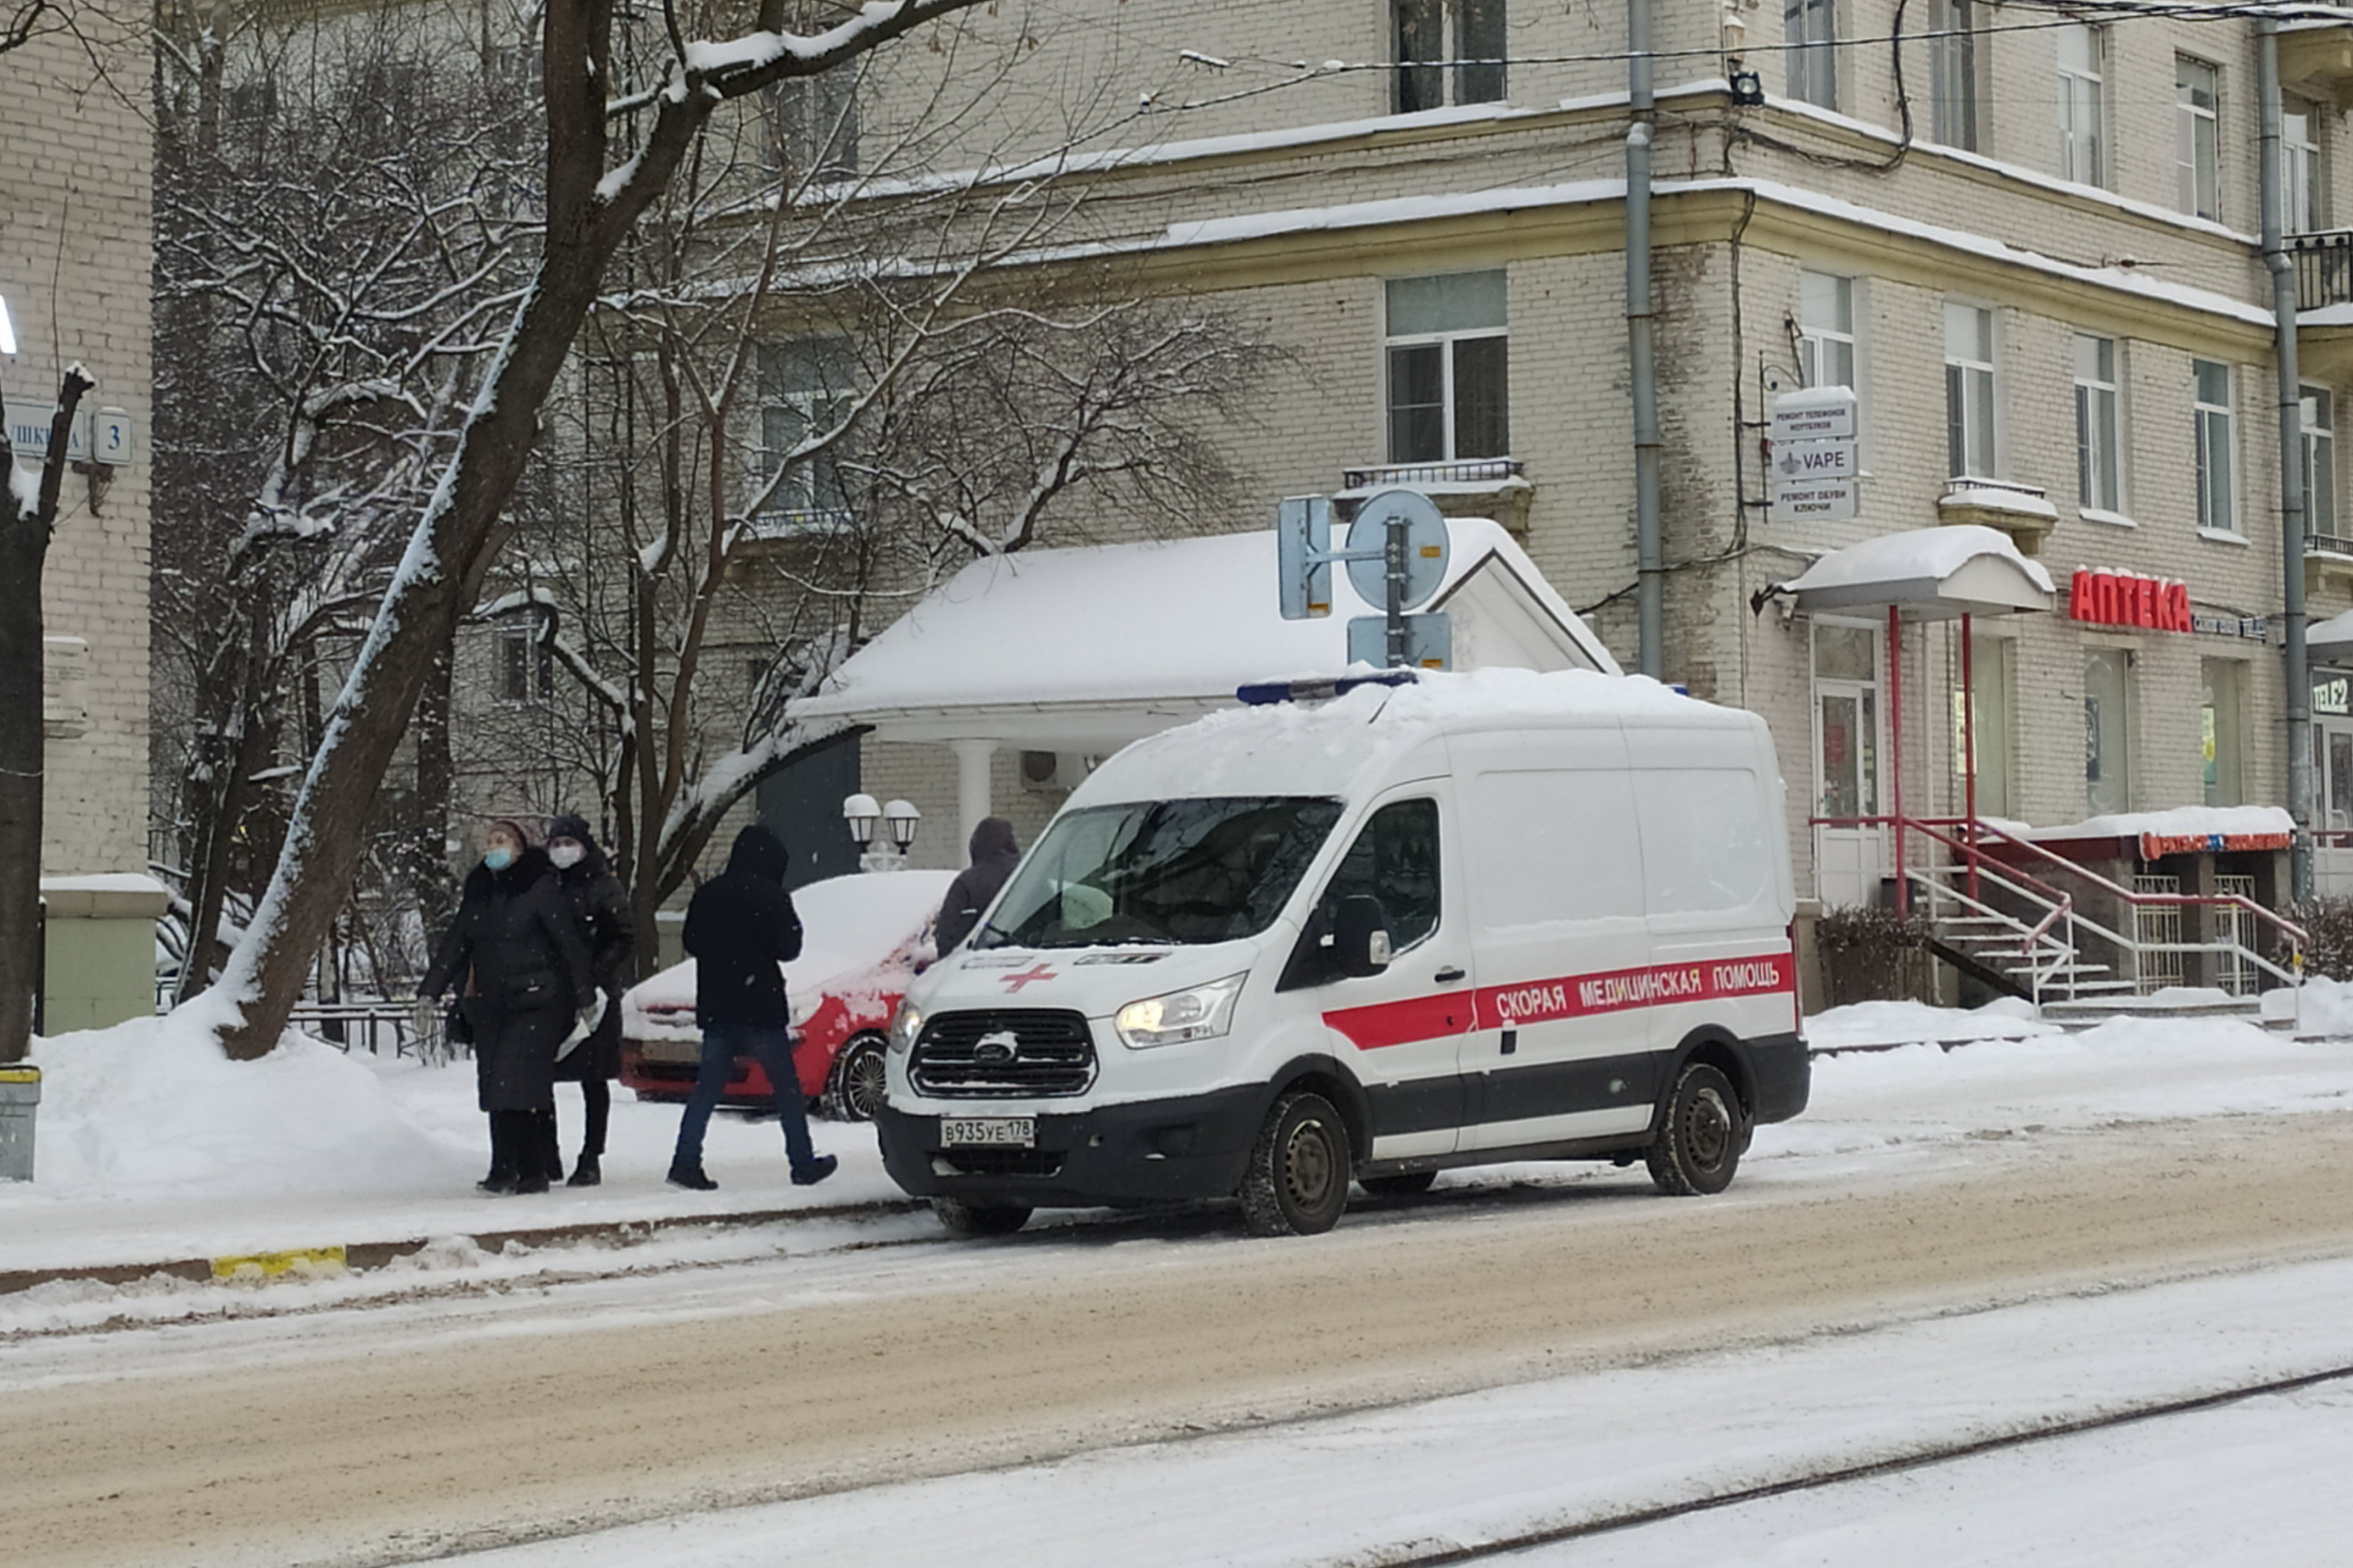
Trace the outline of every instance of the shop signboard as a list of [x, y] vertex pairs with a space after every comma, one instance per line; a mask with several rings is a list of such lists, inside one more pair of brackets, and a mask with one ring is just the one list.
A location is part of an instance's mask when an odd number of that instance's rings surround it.
[[2124, 572], [2080, 568], [2073, 574], [2070, 597], [2070, 619], [2082, 623], [2171, 632], [2190, 632], [2194, 627], [2186, 583]]

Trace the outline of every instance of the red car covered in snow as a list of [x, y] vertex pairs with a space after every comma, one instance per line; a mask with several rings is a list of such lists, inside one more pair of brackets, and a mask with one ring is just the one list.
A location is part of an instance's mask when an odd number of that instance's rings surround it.
[[[911, 979], [934, 958], [933, 924], [954, 872], [903, 870], [833, 878], [807, 885], [792, 894], [805, 931], [802, 956], [783, 966], [794, 1027], [801, 1039], [794, 1056], [802, 1091], [822, 1113], [840, 1120], [869, 1121], [882, 1100], [887, 1027]], [[621, 1082], [642, 1099], [683, 1101], [693, 1088], [702, 1040], [695, 1017], [695, 963], [691, 959], [637, 984], [624, 995]], [[771, 1085], [755, 1059], [738, 1058], [722, 1104], [765, 1108], [771, 1100]]]

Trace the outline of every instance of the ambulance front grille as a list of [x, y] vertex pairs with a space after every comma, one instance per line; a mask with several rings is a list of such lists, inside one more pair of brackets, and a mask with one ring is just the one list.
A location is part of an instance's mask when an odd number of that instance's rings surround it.
[[1090, 1089], [1096, 1076], [1096, 1057], [1086, 1019], [1076, 1011], [1003, 1008], [944, 1013], [927, 1019], [915, 1046], [910, 1067], [911, 1081], [919, 1093], [937, 1098], [1019, 1099], [1079, 1095]]

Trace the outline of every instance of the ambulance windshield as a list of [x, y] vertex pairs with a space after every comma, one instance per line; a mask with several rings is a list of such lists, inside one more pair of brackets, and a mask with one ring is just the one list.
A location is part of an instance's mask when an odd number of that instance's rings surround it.
[[1254, 935], [1278, 916], [1342, 812], [1340, 801], [1315, 797], [1212, 797], [1108, 805], [1065, 813], [1023, 862], [973, 944], [976, 948], [1212, 943]]

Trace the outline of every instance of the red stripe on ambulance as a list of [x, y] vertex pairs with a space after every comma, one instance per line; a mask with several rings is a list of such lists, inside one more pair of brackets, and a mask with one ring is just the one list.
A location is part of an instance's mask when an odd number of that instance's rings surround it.
[[1783, 953], [1651, 966], [1482, 988], [1468, 998], [1442, 994], [1324, 1013], [1324, 1022], [1363, 1050], [1404, 1044], [1487, 1027], [1510, 1027], [1659, 1005], [1795, 992], [1795, 955]]

